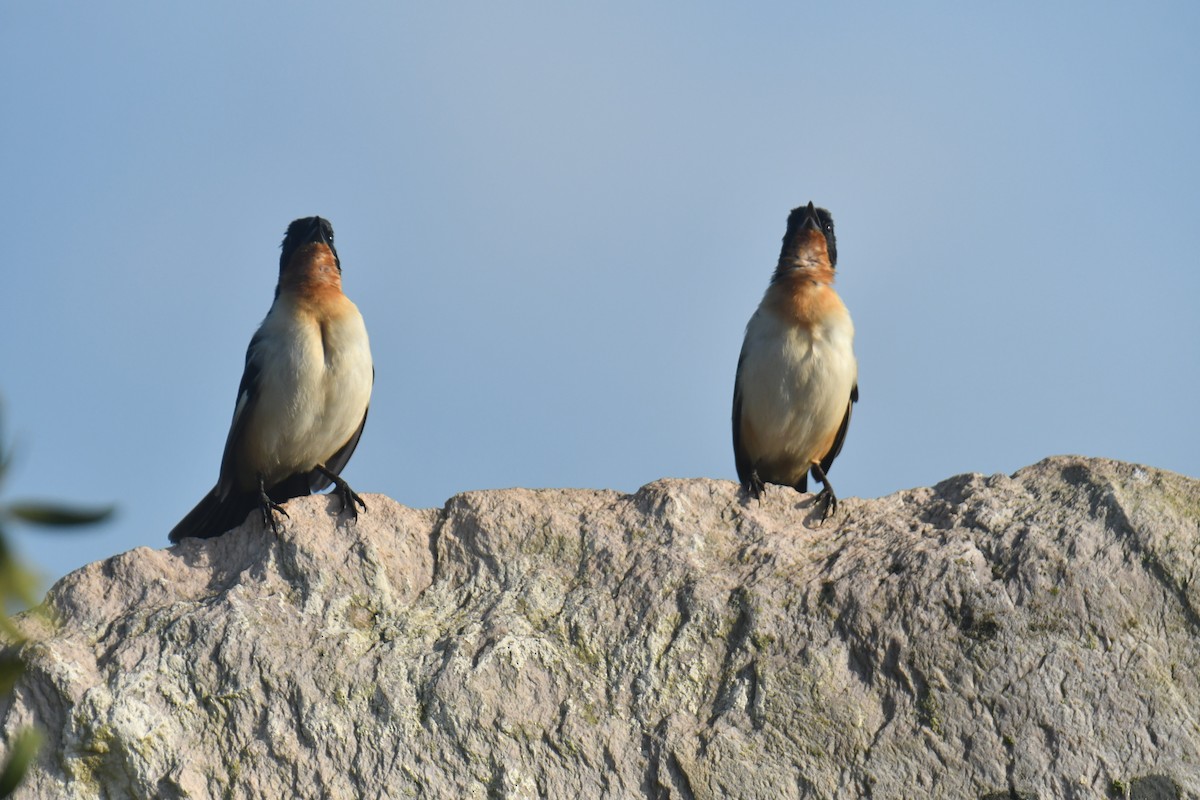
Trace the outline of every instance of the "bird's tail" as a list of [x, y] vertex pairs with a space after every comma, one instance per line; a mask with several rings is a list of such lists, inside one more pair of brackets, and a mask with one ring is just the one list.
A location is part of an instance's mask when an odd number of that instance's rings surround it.
[[222, 500], [214, 487], [169, 533], [169, 541], [176, 544], [185, 538], [210, 538], [218, 536], [241, 524], [257, 505], [256, 496], [233, 493]]

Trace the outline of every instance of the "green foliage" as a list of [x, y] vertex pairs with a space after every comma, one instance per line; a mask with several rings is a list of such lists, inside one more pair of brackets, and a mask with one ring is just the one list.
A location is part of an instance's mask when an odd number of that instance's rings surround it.
[[[7, 544], [7, 525], [14, 523], [53, 528], [74, 527], [98, 523], [110, 517], [114, 511], [111, 507], [92, 509], [73, 508], [57, 504], [25, 501], [0, 504], [0, 643], [5, 647], [0, 652], [0, 694], [8, 695], [25, 669], [19, 648], [27, 639], [6, 612], [11, 603], [27, 607], [34, 605], [37, 586], [37, 578], [15, 559]], [[25, 729], [12, 739], [7, 762], [0, 769], [0, 798], [10, 797], [20, 783], [37, 753], [41, 740], [40, 734], [34, 729]], [[0, 484], [10, 465], [10, 458], [0, 438]]]
[[104, 520], [112, 514], [112, 508], [84, 510], [40, 503], [21, 502], [9, 504], [6, 509], [7, 514], [26, 523], [42, 526], [64, 527], [95, 524]]
[[30, 728], [22, 731], [14, 738], [8, 760], [0, 773], [0, 798], [7, 798], [13, 793], [19, 784], [36, 755], [41, 743], [41, 736], [37, 730]]

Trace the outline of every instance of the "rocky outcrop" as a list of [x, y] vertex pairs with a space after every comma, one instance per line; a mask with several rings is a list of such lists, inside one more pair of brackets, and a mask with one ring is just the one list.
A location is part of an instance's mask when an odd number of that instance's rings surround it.
[[40, 641], [25, 648], [30, 669], [0, 713], [7, 738], [29, 723], [43, 726], [47, 742], [19, 797], [56, 798], [726, 798], [995, 798], [1200, 797], [1200, 480], [1107, 460], [1058, 457], [1006, 476], [967, 475], [875, 500], [845, 499], [835, 520], [817, 528], [808, 496], [771, 486], [761, 502], [745, 501], [726, 480], [661, 480], [631, 495], [587, 490], [488, 490], [454, 496], [442, 510], [413, 510], [376, 495], [356, 525], [337, 524], [338, 499], [320, 496], [291, 501], [285, 533], [275, 537], [254, 518], [226, 536], [160, 550], [141, 548], [74, 572], [52, 589], [46, 602], [57, 623], [25, 617]]

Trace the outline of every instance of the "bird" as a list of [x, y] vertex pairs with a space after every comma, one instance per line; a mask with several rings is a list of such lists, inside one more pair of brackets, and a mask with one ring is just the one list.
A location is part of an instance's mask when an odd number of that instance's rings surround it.
[[749, 496], [759, 499], [766, 483], [790, 486], [802, 493], [807, 491], [809, 474], [824, 485], [814, 502], [822, 522], [837, 513], [837, 498], [827, 475], [845, 440], [853, 406], [858, 400], [857, 364], [853, 349], [854, 327], [848, 310], [833, 287], [837, 258], [833, 219], [828, 210], [810, 204], [791, 210], [778, 262], [761, 302], [748, 322], [736, 370], [732, 415], [732, 434], [736, 468], [740, 483]]
[[367, 506], [340, 475], [359, 442], [366, 420], [375, 376], [366, 327], [357, 306], [342, 292], [342, 272], [331, 223], [318, 215], [294, 220], [288, 227], [281, 246], [278, 281], [272, 305], [250, 341], [216, 486], [168, 533], [173, 544], [189, 537], [212, 538], [240, 525], [255, 508], [261, 512], [264, 527], [280, 533], [276, 512], [288, 516], [282, 505], [286, 500], [335, 487], [345, 511], [356, 521], [359, 507]]

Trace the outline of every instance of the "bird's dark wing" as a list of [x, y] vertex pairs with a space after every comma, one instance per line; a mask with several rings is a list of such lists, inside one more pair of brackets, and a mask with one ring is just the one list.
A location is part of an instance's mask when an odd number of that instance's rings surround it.
[[744, 486], [749, 486], [753, 468], [749, 457], [745, 451], [741, 436], [742, 396], [740, 385], [740, 377], [745, 355], [745, 347], [744, 345], [738, 361], [735, 382], [732, 411], [732, 437], [736, 469], [740, 483]]
[[236, 492], [222, 499], [218, 495], [218, 489], [214, 488], [173, 528], [168, 537], [172, 543], [178, 543], [188, 537], [207, 538], [219, 536], [244, 522], [249, 514], [258, 506], [257, 492]]
[[263, 334], [261, 327], [253, 336], [247, 349], [243, 374], [238, 389], [234, 412], [222, 459], [217, 491], [220, 496], [226, 496], [233, 492], [257, 489], [257, 487], [236, 485], [237, 474], [235, 464], [238, 447], [244, 434], [247, 423], [252, 416], [260, 394], [258, 383], [261, 370], [256, 358], [256, 353]]
[[174, 543], [189, 537], [207, 538], [217, 536], [240, 524], [258, 504], [257, 487], [237, 486], [237, 476], [234, 464], [237, 448], [257, 398], [257, 382], [260, 371], [253, 357], [261, 334], [256, 333], [248, 346], [244, 371], [239, 387], [233, 416], [222, 459], [218, 484], [175, 527], [169, 534], [169, 540]]
[[852, 389], [843, 420], [836, 435], [830, 450], [822, 459], [820, 463], [821, 469], [827, 473], [835, 459], [839, 455], [844, 443], [850, 423], [853, 405], [859, 398], [857, 382]]

